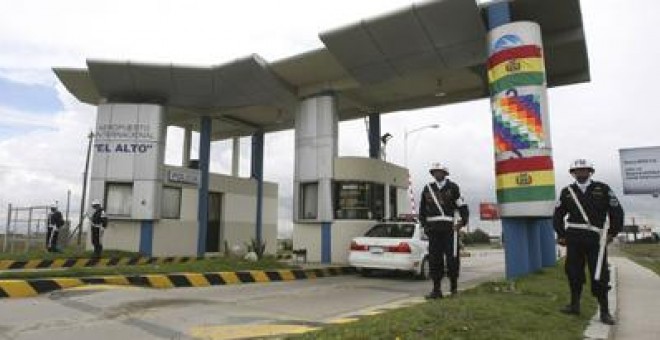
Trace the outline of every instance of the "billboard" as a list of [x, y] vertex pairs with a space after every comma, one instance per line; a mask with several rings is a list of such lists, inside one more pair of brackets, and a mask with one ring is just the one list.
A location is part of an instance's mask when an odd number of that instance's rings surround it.
[[497, 220], [500, 218], [499, 213], [498, 206], [496, 203], [492, 203], [482, 202], [479, 207], [480, 213], [480, 219], [483, 220]]
[[620, 149], [620, 160], [624, 194], [656, 194], [660, 193], [660, 146], [658, 147], [649, 147]]

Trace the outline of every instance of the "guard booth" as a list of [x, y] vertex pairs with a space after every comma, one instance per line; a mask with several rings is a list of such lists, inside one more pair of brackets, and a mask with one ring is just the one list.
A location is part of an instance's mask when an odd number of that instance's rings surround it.
[[[200, 173], [198, 161], [184, 160], [188, 167], [167, 166], [163, 163], [168, 115], [164, 106], [149, 104], [121, 104], [99, 104], [93, 153], [90, 198], [102, 201], [110, 222], [104, 236], [104, 248], [139, 252], [151, 256], [198, 256], [198, 245], [203, 232], [204, 253], [219, 253], [238, 245], [244, 249], [256, 237], [258, 180], [251, 178], [242, 178], [237, 176], [209, 173], [205, 228], [201, 228], [198, 220]], [[274, 254], [276, 250], [277, 228], [278, 184], [265, 182], [263, 186], [262, 239], [266, 244], [266, 253]], [[190, 142], [186, 140], [183, 147], [190, 148]], [[189, 156], [189, 152], [184, 152], [184, 158]]]

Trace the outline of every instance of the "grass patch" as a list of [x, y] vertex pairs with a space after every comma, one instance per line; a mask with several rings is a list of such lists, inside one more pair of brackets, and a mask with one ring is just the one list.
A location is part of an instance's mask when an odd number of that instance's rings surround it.
[[392, 311], [379, 315], [365, 317], [354, 323], [330, 326], [318, 332], [303, 334], [292, 339], [482, 339], [486, 340], [499, 339], [583, 339], [583, 332], [596, 310], [596, 301], [586, 293], [582, 300], [582, 316], [577, 317], [561, 314], [558, 310], [568, 302], [569, 291], [562, 265], [512, 281], [501, 281], [484, 283], [473, 289], [462, 293], [456, 298], [447, 298]]
[[289, 268], [271, 257], [267, 257], [256, 262], [252, 262], [231, 258], [214, 258], [195, 261], [189, 263], [133, 266], [102, 267], [96, 268], [74, 268], [58, 270], [13, 272], [9, 271], [0, 274], [0, 279], [19, 279], [42, 278], [65, 277], [78, 277], [108, 275], [128, 275], [169, 273], [186, 272], [213, 272], [232, 271], [276, 269]]
[[[82, 251], [74, 247], [63, 249], [58, 253], [51, 253], [44, 250], [32, 250], [28, 252], [14, 253], [0, 253], [0, 260], [12, 260], [19, 261], [36, 260], [40, 259], [49, 260], [63, 258], [88, 258], [92, 257], [93, 253], [92, 251]], [[141, 256], [138, 254], [140, 253], [116, 250], [104, 250], [102, 256], [104, 258], [119, 257], [134, 257]]]
[[660, 275], [660, 243], [656, 243], [654, 244], [621, 244], [619, 248], [627, 257], [641, 265], [653, 270], [656, 274]]

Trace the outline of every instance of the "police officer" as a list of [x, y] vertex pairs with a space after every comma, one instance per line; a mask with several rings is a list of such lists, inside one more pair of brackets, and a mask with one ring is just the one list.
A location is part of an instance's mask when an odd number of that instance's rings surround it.
[[64, 221], [61, 213], [54, 204], [50, 206], [50, 212], [48, 215], [46, 242], [46, 247], [49, 252], [58, 252], [57, 245], [58, 238], [59, 234], [59, 229], [64, 225]]
[[100, 257], [103, 249], [102, 242], [103, 235], [106, 227], [107, 227], [107, 217], [105, 212], [101, 205], [100, 200], [94, 200], [92, 203], [93, 212], [90, 218], [91, 222], [91, 237], [92, 243], [94, 247], [94, 257]]
[[591, 162], [584, 159], [577, 159], [570, 165], [570, 172], [576, 182], [562, 189], [554, 214], [553, 221], [559, 244], [566, 247], [566, 254], [565, 271], [568, 278], [571, 294], [570, 304], [564, 307], [561, 311], [567, 314], [580, 315], [580, 299], [583, 285], [585, 281], [585, 273], [584, 266], [586, 261], [591, 277], [591, 291], [598, 301], [600, 308], [600, 320], [605, 324], [613, 325], [615, 322], [609, 311], [607, 295], [609, 288], [609, 272], [605, 253], [603, 257], [600, 278], [596, 280], [595, 275], [599, 252], [599, 243], [601, 234], [604, 230], [605, 219], [609, 216], [610, 225], [606, 241], [608, 243], [621, 231], [624, 219], [624, 212], [617, 198], [608, 185], [591, 179], [595, 170]]
[[[434, 181], [426, 185], [422, 193], [420, 203], [419, 218], [426, 234], [429, 238], [429, 267], [433, 285], [432, 292], [425, 297], [429, 299], [437, 299], [442, 298], [441, 283], [445, 270], [445, 263], [447, 267], [447, 273], [450, 279], [450, 287], [452, 296], [457, 293], [457, 284], [460, 262], [458, 251], [454, 252], [455, 242], [454, 237], [457, 237], [458, 230], [468, 223], [469, 214], [468, 207], [461, 196], [459, 186], [447, 178], [449, 172], [447, 168], [438, 163], [433, 163], [429, 170], [430, 174], [434, 177]], [[461, 218], [455, 226], [454, 222], [454, 215], [457, 210]]]

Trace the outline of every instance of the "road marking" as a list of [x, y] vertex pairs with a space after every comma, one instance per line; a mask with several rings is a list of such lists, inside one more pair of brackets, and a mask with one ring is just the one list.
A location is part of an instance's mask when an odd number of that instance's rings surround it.
[[316, 327], [301, 325], [264, 324], [249, 324], [245, 325], [206, 326], [199, 326], [190, 328], [189, 335], [196, 338], [215, 340], [242, 339], [245, 338], [277, 336], [299, 334], [301, 334], [321, 329]]

